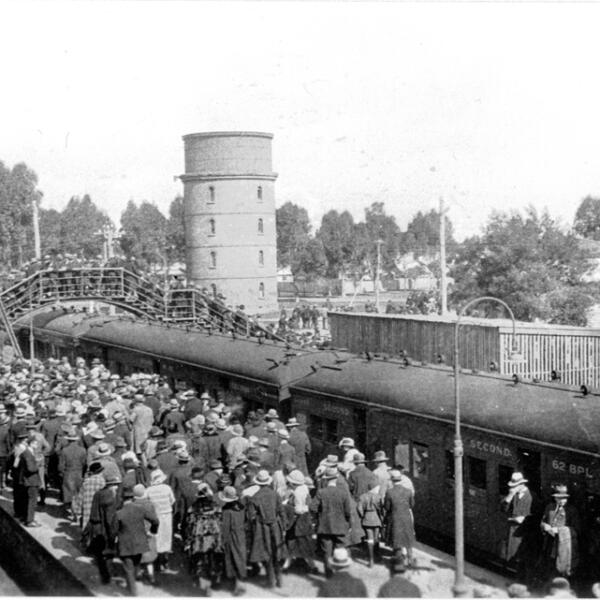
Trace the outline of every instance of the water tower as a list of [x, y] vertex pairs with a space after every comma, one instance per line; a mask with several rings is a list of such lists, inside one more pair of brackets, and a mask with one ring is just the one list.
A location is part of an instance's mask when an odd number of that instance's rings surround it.
[[275, 204], [274, 185], [277, 175], [272, 169], [272, 134], [257, 132], [207, 132], [184, 135], [185, 173], [181, 177], [184, 184], [184, 207], [187, 269], [189, 282], [214, 294], [223, 293], [229, 306], [244, 305], [247, 313], [263, 313], [277, 311], [277, 277]]

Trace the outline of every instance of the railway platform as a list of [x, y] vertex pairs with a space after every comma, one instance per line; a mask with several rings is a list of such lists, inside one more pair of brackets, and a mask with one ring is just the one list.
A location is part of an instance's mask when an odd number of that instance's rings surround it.
[[[54, 556], [56, 560], [80, 581], [89, 591], [90, 595], [105, 596], [127, 596], [124, 573], [118, 560], [114, 561], [112, 582], [108, 585], [101, 584], [98, 571], [91, 557], [83, 553], [79, 543], [80, 529], [64, 517], [63, 510], [58, 501], [51, 497], [46, 499], [46, 504], [35, 516], [41, 527], [23, 530], [38, 544]], [[418, 586], [424, 598], [450, 598], [454, 575], [452, 556], [418, 542], [414, 553], [418, 566], [408, 574], [409, 579]], [[138, 582], [138, 592], [140, 596], [154, 597], [175, 596], [198, 596], [199, 591], [194, 585], [187, 568], [186, 561], [181, 549], [181, 541], [176, 537], [169, 567], [166, 571], [157, 574], [157, 585], [153, 586], [143, 581]], [[245, 596], [270, 598], [283, 597], [316, 597], [323, 575], [307, 575], [302, 567], [293, 567], [283, 575], [282, 588], [270, 589], [266, 587], [266, 576], [260, 575], [248, 579], [244, 584], [246, 591]], [[498, 574], [468, 563], [466, 567], [467, 584], [471, 597], [475, 588], [485, 586], [492, 597], [507, 597], [506, 588], [510, 581]], [[366, 560], [355, 552], [355, 560], [349, 572], [366, 582], [370, 597], [376, 597], [380, 586], [389, 578], [388, 568], [380, 563], [369, 569]], [[0, 506], [5, 514], [12, 515], [12, 502], [9, 491], [0, 496]], [[213, 590], [212, 596], [226, 598], [231, 597], [231, 591], [225, 587]], [[7, 588], [7, 595], [19, 595], [19, 588], [14, 586], [14, 594]], [[15, 522], [13, 526], [24, 529]], [[52, 573], [48, 573], [48, 578], [54, 577]]]

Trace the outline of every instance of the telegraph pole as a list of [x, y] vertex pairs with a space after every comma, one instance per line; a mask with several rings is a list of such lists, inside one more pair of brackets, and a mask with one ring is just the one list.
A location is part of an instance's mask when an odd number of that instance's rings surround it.
[[443, 316], [447, 314], [447, 291], [446, 268], [446, 251], [445, 228], [445, 211], [443, 198], [440, 195], [439, 202], [439, 209], [440, 221], [439, 225], [440, 243], [440, 262], [441, 278], [440, 282], [441, 294], [441, 315]]
[[380, 311], [379, 296], [380, 271], [381, 267], [381, 245], [385, 243], [379, 238], [376, 243], [377, 247], [377, 260], [376, 273], [375, 284], [376, 306], [376, 312], [379, 313]]
[[38, 260], [41, 260], [41, 246], [39, 224], [38, 199], [37, 195], [35, 196], [32, 203], [33, 215], [33, 221], [34, 243], [35, 258]]

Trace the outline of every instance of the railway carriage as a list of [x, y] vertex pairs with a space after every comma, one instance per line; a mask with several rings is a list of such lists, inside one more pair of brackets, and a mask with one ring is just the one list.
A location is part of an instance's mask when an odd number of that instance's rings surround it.
[[[122, 374], [145, 370], [162, 374], [175, 387], [184, 383], [237, 402], [245, 410], [276, 407], [284, 419], [294, 415], [305, 425], [313, 446], [313, 465], [326, 454], [336, 454], [340, 437], [354, 437], [357, 447], [371, 457], [376, 450], [385, 450], [395, 463], [405, 466], [416, 487], [415, 521], [419, 530], [448, 541], [454, 532], [454, 474], [453, 469], [454, 417], [453, 372], [446, 367], [402, 364], [397, 362], [356, 357], [333, 352], [295, 349], [280, 343], [254, 341], [113, 317], [90, 317], [58, 311], [52, 316], [37, 315], [33, 323], [37, 356], [99, 356], [110, 369]], [[513, 470], [524, 471], [531, 488], [543, 501], [549, 498], [553, 482], [568, 482], [572, 501], [584, 517], [588, 534], [600, 503], [600, 397], [564, 387], [513, 381], [493, 375], [461, 373], [462, 434], [464, 443], [465, 537], [467, 548], [494, 562], [502, 562], [507, 521], [499, 506]], [[25, 322], [17, 331], [25, 352], [28, 348], [29, 324]]]

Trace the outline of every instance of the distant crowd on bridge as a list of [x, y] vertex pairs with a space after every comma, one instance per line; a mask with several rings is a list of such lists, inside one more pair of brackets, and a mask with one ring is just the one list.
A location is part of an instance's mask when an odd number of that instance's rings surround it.
[[[386, 559], [390, 567], [390, 580], [381, 583], [379, 597], [417, 597], [421, 592], [411, 579], [411, 570], [417, 566], [413, 552], [415, 537], [412, 512], [416, 491], [402, 464], [379, 450], [367, 458], [348, 436], [339, 440], [339, 453], [315, 458], [303, 423], [294, 416], [284, 421], [274, 408], [245, 411], [240, 397], [221, 398], [193, 388], [175, 391], [157, 374], [138, 373], [122, 377], [109, 371], [96, 357], [89, 365], [81, 357], [73, 364], [66, 357], [28, 364], [24, 360], [0, 365], [0, 493], [13, 501], [14, 517], [30, 528], [40, 527], [36, 513], [43, 509], [49, 494], [60, 499], [65, 516], [80, 527], [82, 548], [94, 557], [104, 584], [117, 575], [115, 558], [120, 558], [129, 594], [135, 595], [139, 578], [160, 587], [162, 571], [173, 568], [169, 563], [173, 550], [186, 554], [188, 572], [203, 595], [229, 584], [234, 595], [244, 594], [245, 579], [276, 589], [287, 570], [294, 568], [318, 580], [319, 596], [367, 597], [365, 582], [351, 573], [355, 561], [371, 566]], [[507, 513], [507, 550], [521, 580], [508, 589], [511, 596], [528, 597], [526, 584], [542, 576], [552, 596], [575, 597], [569, 582], [578, 567], [577, 539], [581, 534], [581, 519], [570, 503], [567, 486], [558, 486], [538, 521], [526, 478], [516, 471], [508, 482], [509, 494], [503, 499]], [[531, 531], [541, 531], [544, 544], [533, 553], [527, 542]]]

